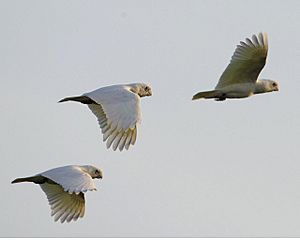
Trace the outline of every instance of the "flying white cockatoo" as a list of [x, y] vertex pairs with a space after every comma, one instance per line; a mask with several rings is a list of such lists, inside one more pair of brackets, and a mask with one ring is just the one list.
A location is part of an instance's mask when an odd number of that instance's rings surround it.
[[265, 64], [268, 51], [268, 45], [267, 34], [259, 33], [258, 37], [255, 35], [252, 36], [252, 40], [246, 38], [245, 42], [241, 42], [237, 46], [229, 64], [221, 76], [215, 90], [196, 93], [191, 100], [194, 100], [204, 98], [206, 99], [213, 98], [218, 101], [224, 100], [227, 98], [245, 98], [255, 94], [270, 92], [279, 90], [278, 83], [272, 80], [262, 79], [257, 79], [259, 74], [263, 68]]
[[31, 182], [39, 185], [45, 193], [52, 211], [50, 216], [54, 216], [54, 220], [57, 221], [60, 219], [61, 223], [73, 221], [76, 221], [79, 217], [83, 218], [85, 211], [85, 202], [84, 193], [90, 190], [90, 191], [97, 190], [92, 179], [97, 178], [102, 178], [102, 171], [94, 166], [86, 165], [84, 166], [70, 165], [52, 169], [30, 177], [20, 178], [15, 179], [12, 183]]
[[152, 92], [151, 87], [143, 83], [133, 83], [135, 84], [114, 85], [101, 88], [84, 94], [80, 96], [70, 97], [66, 97], [58, 102], [73, 101], [77, 101], [87, 105], [97, 118], [103, 135], [103, 141], [106, 141], [106, 145], [108, 149], [112, 145], [113, 150], [119, 149], [121, 152], [125, 147], [128, 151], [130, 145], [134, 145], [137, 137], [137, 126], [141, 121], [141, 107], [140, 98], [146, 96], [151, 96]]

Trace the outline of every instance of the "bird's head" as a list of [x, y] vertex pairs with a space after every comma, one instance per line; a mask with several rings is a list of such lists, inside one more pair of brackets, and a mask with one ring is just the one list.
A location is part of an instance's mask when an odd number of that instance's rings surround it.
[[261, 81], [265, 82], [266, 91], [269, 92], [275, 91], [279, 91], [279, 84], [275, 81], [267, 79], [262, 79]]
[[89, 174], [92, 178], [101, 178], [102, 180], [103, 175], [101, 169], [98, 168], [90, 165], [83, 165], [85, 166], [80, 166], [82, 170]]
[[143, 83], [134, 83], [136, 84], [132, 84], [128, 85], [130, 86], [130, 91], [131, 91], [137, 94], [141, 97], [148, 96], [152, 96], [152, 90], [150, 86]]

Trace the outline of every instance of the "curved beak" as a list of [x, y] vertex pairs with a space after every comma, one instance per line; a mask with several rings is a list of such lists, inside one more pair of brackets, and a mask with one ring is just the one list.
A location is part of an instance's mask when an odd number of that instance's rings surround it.
[[101, 171], [96, 177], [96, 178], [101, 179], [103, 178], [103, 175]]

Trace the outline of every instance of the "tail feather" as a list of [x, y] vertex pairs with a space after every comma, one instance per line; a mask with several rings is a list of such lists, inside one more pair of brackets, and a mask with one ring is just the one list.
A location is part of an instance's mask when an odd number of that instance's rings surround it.
[[32, 182], [38, 184], [46, 183], [45, 182], [47, 179], [44, 177], [40, 175], [36, 176], [22, 178], [18, 178], [14, 180], [11, 182], [12, 184], [16, 183], [27, 182]]
[[194, 95], [192, 99], [193, 100], [204, 98], [206, 99], [211, 98], [218, 98], [219, 96], [219, 91], [213, 90], [212, 91], [208, 91], [200, 92]]
[[59, 103], [62, 102], [71, 101], [75, 101], [85, 104], [91, 104], [95, 103], [93, 104], [97, 103], [90, 98], [86, 96], [75, 96], [73, 97], [67, 97], [63, 99], [60, 100]]

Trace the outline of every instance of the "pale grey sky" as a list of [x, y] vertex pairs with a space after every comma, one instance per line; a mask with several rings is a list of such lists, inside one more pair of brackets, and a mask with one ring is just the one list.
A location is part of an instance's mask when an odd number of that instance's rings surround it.
[[[0, 176], [2, 187], [0, 227], [2, 237], [144, 237], [165, 236], [207, 237], [300, 236], [300, 168], [299, 149], [300, 123], [299, 80], [300, 76], [299, 23], [300, 1], [218, 1], [214, 0], [200, 1], [163, 1], [124, 1], [120, 0], [100, 1], [29, 1], [1, 0], [0, 5], [0, 73], [1, 141], [0, 145], [2, 168]], [[139, 128], [137, 144], [128, 151], [114, 152], [105, 148], [96, 119], [86, 106], [75, 103], [58, 104], [57, 101], [66, 96], [77, 95], [103, 86], [132, 82], [145, 82], [153, 87], [153, 97], [142, 99], [142, 124]], [[277, 80], [280, 85], [280, 92], [265, 94], [242, 100], [228, 100], [223, 102], [207, 101], [192, 102], [190, 97], [198, 91], [212, 89], [230, 60], [236, 45], [242, 40], [261, 31], [267, 32], [269, 37], [269, 54], [266, 66], [259, 77]], [[70, 164], [92, 164], [103, 169], [104, 179], [96, 182], [99, 191], [86, 193], [86, 213], [84, 218], [69, 224], [55, 223], [50, 216], [50, 210], [45, 195], [37, 185], [29, 184], [10, 185], [10, 181], [17, 177], [32, 175], [56, 167]]]

